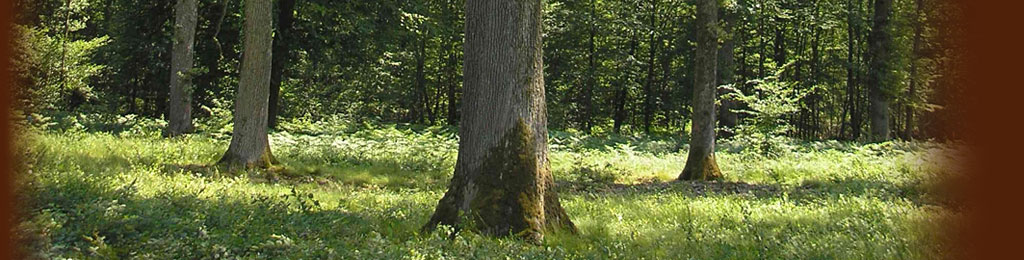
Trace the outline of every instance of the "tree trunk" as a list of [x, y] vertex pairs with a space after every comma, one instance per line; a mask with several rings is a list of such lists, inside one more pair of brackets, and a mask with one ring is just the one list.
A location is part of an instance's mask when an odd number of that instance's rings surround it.
[[244, 51], [234, 113], [234, 128], [230, 145], [227, 151], [218, 163], [234, 167], [239, 166], [246, 168], [264, 168], [276, 163], [271, 153], [267, 134], [268, 104], [271, 68], [272, 22], [272, 0], [246, 0], [244, 10], [245, 14], [244, 29]]
[[584, 109], [582, 117], [583, 125], [583, 129], [585, 133], [590, 133], [592, 128], [594, 111], [593, 102], [593, 94], [597, 84], [596, 73], [596, 32], [596, 0], [590, 0], [590, 17], [589, 40], [589, 55], [587, 77], [587, 82], [585, 85], [583, 93], [583, 109]]
[[643, 124], [645, 133], [649, 134], [653, 117], [654, 117], [654, 101], [655, 96], [653, 90], [655, 66], [655, 58], [657, 51], [655, 37], [657, 30], [656, 17], [658, 0], [652, 0], [649, 18], [652, 29], [649, 35], [649, 44], [648, 71], [646, 77], [646, 81], [643, 88], [644, 95], [643, 106]]
[[426, 78], [426, 43], [427, 35], [418, 35], [417, 43], [414, 79], [416, 98], [413, 102], [415, 104], [413, 107], [413, 122], [419, 123], [432, 124], [432, 119], [430, 108], [429, 91]]
[[814, 37], [812, 43], [812, 47], [811, 74], [808, 99], [808, 103], [810, 118], [809, 137], [815, 139], [819, 138], [821, 129], [819, 117], [820, 101], [822, 100], [822, 96], [816, 88], [817, 85], [821, 76], [821, 49], [820, 45], [821, 37], [820, 28], [814, 27]]
[[[855, 19], [858, 15], [859, 6], [860, 0], [847, 0], [847, 63], [846, 70], [847, 74], [846, 85], [846, 90], [847, 98], [845, 102], [843, 119], [849, 113], [849, 121], [848, 125], [851, 133], [851, 140], [859, 140], [862, 120], [860, 111], [857, 105], [859, 90], [858, 73], [860, 72], [856, 58], [857, 50], [857, 39], [859, 35], [859, 25]], [[840, 137], [846, 137], [845, 131], [847, 124], [840, 127]]]
[[288, 62], [289, 42], [288, 38], [291, 32], [294, 19], [294, 12], [295, 0], [279, 0], [278, 25], [273, 47], [272, 64], [269, 99], [268, 118], [268, 126], [273, 129], [277, 126], [277, 121], [280, 109], [279, 107], [280, 99], [280, 89], [283, 78], [283, 73]]
[[541, 0], [469, 0], [466, 4], [466, 21], [464, 95], [458, 157], [454, 176], [444, 197], [440, 200], [432, 217], [423, 228], [426, 233], [440, 224], [463, 227], [462, 219], [472, 222], [471, 227], [484, 234], [496, 236], [512, 235], [536, 242], [542, 241], [545, 231], [562, 227], [574, 232], [575, 228], [565, 211], [560, 205], [548, 164], [546, 115], [541, 36]]
[[193, 76], [191, 72], [193, 64], [195, 32], [198, 18], [198, 0], [179, 0], [175, 6], [175, 23], [171, 69], [169, 99], [168, 124], [166, 135], [171, 136], [176, 136], [193, 131], [191, 109], [192, 111], [192, 98], [193, 88], [191, 80]]
[[891, 100], [890, 90], [892, 82], [890, 69], [891, 65], [892, 37], [890, 30], [891, 22], [890, 17], [892, 12], [893, 0], [875, 0], [874, 5], [875, 6], [873, 24], [869, 45], [868, 53], [870, 65], [868, 79], [870, 106], [871, 134], [871, 140], [877, 142], [890, 140], [890, 122], [889, 107]]
[[[737, 41], [736, 18], [736, 14], [732, 13], [725, 13], [724, 16], [725, 23], [724, 28], [727, 35], [720, 50], [718, 52], [718, 81], [723, 85], [733, 84], [735, 75], [735, 50]], [[738, 116], [734, 111], [738, 106], [737, 101], [734, 99], [723, 97], [719, 111], [719, 123], [726, 128], [721, 131], [719, 135], [727, 137], [734, 135], [731, 129], [737, 126]], [[719, 89], [715, 88], [719, 96], [724, 96], [733, 92], [726, 89]]]
[[627, 119], [627, 113], [626, 106], [628, 98], [628, 89], [629, 85], [628, 82], [632, 80], [631, 74], [633, 65], [634, 65], [633, 59], [638, 43], [634, 34], [630, 42], [629, 56], [627, 58], [627, 62], [623, 62], [623, 77], [620, 82], [615, 94], [614, 109], [614, 116], [613, 131], [617, 134], [621, 133], [621, 129]]
[[[446, 69], [449, 79], [446, 83], [447, 85], [446, 95], [447, 105], [447, 125], [458, 125], [459, 107], [457, 95], [457, 90], [459, 81], [457, 80], [459, 75], [458, 70], [459, 55], [457, 45], [462, 39], [458, 33], [452, 32], [448, 38], [448, 44], [445, 46], [449, 48], [448, 60], [445, 64]], [[446, 8], [448, 15], [448, 25], [454, 28], [458, 22], [459, 18], [457, 1], [450, 0], [446, 2]]]
[[904, 138], [909, 141], [913, 139], [914, 129], [915, 105], [917, 98], [916, 88], [919, 83], [918, 78], [918, 68], [917, 63], [920, 56], [922, 41], [922, 33], [924, 25], [922, 17], [924, 4], [922, 0], [915, 0], [915, 6], [916, 6], [914, 22], [914, 36], [911, 56], [910, 79], [907, 100], [904, 130]]
[[708, 180], [721, 178], [721, 174], [714, 156], [715, 140], [715, 111], [717, 55], [718, 48], [717, 17], [718, 7], [717, 0], [697, 0], [697, 47], [695, 65], [695, 81], [693, 99], [693, 114], [689, 154], [684, 169], [679, 177], [680, 180]]

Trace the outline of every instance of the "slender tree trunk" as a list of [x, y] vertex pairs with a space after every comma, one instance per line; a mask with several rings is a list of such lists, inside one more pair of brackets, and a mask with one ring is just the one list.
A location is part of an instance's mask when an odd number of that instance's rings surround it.
[[814, 29], [814, 37], [812, 43], [812, 50], [811, 71], [808, 103], [810, 119], [809, 136], [812, 138], [816, 139], [820, 136], [819, 111], [820, 103], [822, 97], [818, 90], [815, 88], [819, 81], [821, 71], [820, 58], [821, 54], [820, 49], [820, 30], [816, 26]]
[[[758, 28], [759, 48], [757, 53], [762, 53], [759, 55], [758, 72], [758, 78], [762, 79], [766, 77], [766, 71], [765, 67], [767, 55], [766, 56], [767, 48], [766, 23], [765, 19], [764, 8], [758, 8]], [[765, 2], [763, 0], [759, 1], [759, 6], [764, 6]]]
[[449, 54], [448, 61], [451, 78], [450, 82], [447, 82], [448, 85], [446, 94], [447, 98], [447, 121], [449, 125], [456, 125], [459, 120], [459, 101], [456, 94], [458, 86], [455, 73], [458, 59], [457, 55], [454, 51]]
[[890, 86], [893, 82], [890, 75], [892, 43], [891, 26], [892, 0], [875, 0], [874, 5], [875, 6], [873, 24], [869, 45], [868, 54], [870, 63], [868, 80], [870, 103], [871, 135], [871, 140], [877, 142], [890, 140], [890, 121], [889, 106], [891, 101]]
[[584, 132], [590, 133], [592, 128], [592, 122], [594, 113], [593, 100], [593, 94], [597, 84], [596, 73], [596, 63], [595, 56], [597, 55], [596, 50], [596, 0], [590, 0], [590, 16], [589, 41], [589, 47], [587, 79], [583, 93], [583, 115], [582, 117]]
[[786, 45], [785, 30], [787, 25], [782, 22], [777, 22], [775, 30], [775, 36], [773, 45], [774, 49], [774, 60], [777, 68], [782, 68], [786, 63], [787, 56], [786, 49]]
[[717, 0], [697, 0], [697, 47], [695, 65], [695, 81], [693, 99], [693, 114], [690, 147], [685, 167], [679, 177], [680, 180], [708, 180], [721, 178], [722, 174], [718, 168], [714, 153], [715, 145], [715, 96], [718, 42], [718, 30], [717, 25], [718, 7]]
[[234, 167], [239, 166], [246, 168], [264, 168], [276, 163], [272, 155], [267, 134], [268, 104], [271, 68], [272, 29], [272, 0], [246, 0], [244, 10], [245, 14], [244, 31], [244, 55], [242, 63], [234, 113], [234, 128], [230, 145], [228, 149], [221, 159], [219, 163]]
[[548, 163], [546, 115], [541, 36], [541, 0], [468, 0], [466, 5], [465, 80], [464, 106], [461, 124], [459, 152], [454, 176], [444, 197], [440, 200], [432, 217], [423, 228], [427, 232], [440, 224], [464, 227], [463, 218], [471, 222], [473, 228], [482, 233], [497, 236], [512, 235], [536, 242], [541, 241], [546, 230], [562, 228], [575, 232], [575, 227], [560, 204]]
[[430, 123], [430, 114], [429, 90], [427, 86], [425, 66], [426, 62], [426, 35], [422, 35], [417, 38], [415, 80], [415, 86], [416, 100], [414, 100], [414, 115], [412, 119], [414, 122], [423, 123]]
[[[736, 14], [732, 13], [724, 13], [724, 29], [726, 33], [723, 44], [718, 52], [718, 81], [723, 85], [733, 84], [735, 76], [735, 51], [737, 42], [738, 30], [736, 30]], [[718, 95], [723, 97], [719, 109], [719, 122], [725, 128], [718, 134], [724, 137], [729, 137], [733, 135], [732, 130], [726, 130], [734, 128], [737, 124], [738, 119], [737, 115], [733, 110], [737, 108], [737, 100], [725, 96], [733, 92], [724, 88], [720, 89], [716, 88]]]
[[918, 67], [917, 63], [920, 56], [922, 42], [923, 22], [922, 18], [924, 5], [922, 0], [915, 0], [916, 8], [914, 22], [914, 34], [910, 72], [910, 80], [905, 114], [904, 137], [907, 140], [912, 140], [914, 133], [915, 104], [917, 101], [917, 96], [916, 89], [919, 83], [918, 78]]
[[272, 60], [272, 65], [270, 86], [268, 116], [268, 126], [273, 129], [277, 126], [280, 107], [280, 90], [283, 78], [283, 73], [288, 62], [289, 54], [289, 39], [291, 32], [294, 19], [294, 12], [295, 0], [279, 0], [278, 17], [278, 25], [274, 41]]
[[175, 6], [175, 22], [170, 82], [168, 121], [168, 127], [165, 134], [169, 136], [176, 136], [193, 131], [192, 118], [192, 100], [193, 86], [191, 80], [194, 75], [190, 72], [193, 66], [195, 32], [198, 18], [198, 0], [178, 0]]
[[649, 134], [654, 112], [654, 99], [655, 97], [653, 87], [655, 76], [655, 59], [657, 51], [657, 45], [655, 36], [657, 31], [656, 17], [658, 0], [651, 0], [651, 8], [649, 16], [650, 22], [652, 29], [649, 34], [649, 45], [648, 70], [643, 90], [644, 94], [643, 107], [643, 118], [644, 132]]
[[[846, 66], [847, 78], [846, 82], [847, 84], [846, 92], [847, 96], [846, 103], [844, 107], [844, 120], [849, 113], [849, 121], [848, 125], [850, 129], [852, 140], [856, 140], [860, 138], [861, 121], [860, 112], [857, 108], [859, 90], [858, 86], [859, 84], [857, 76], [859, 72], [858, 62], [855, 58], [857, 53], [857, 39], [859, 36], [859, 25], [855, 19], [859, 14], [859, 0], [847, 0], [847, 62]], [[845, 137], [846, 123], [840, 128], [840, 137]]]
[[638, 43], [635, 34], [630, 42], [629, 56], [627, 58], [628, 62], [623, 64], [624, 66], [623, 76], [616, 91], [614, 105], [615, 106], [613, 131], [617, 134], [621, 133], [621, 129], [627, 120], [627, 113], [626, 106], [628, 98], [628, 90], [629, 84], [626, 84], [632, 79], [631, 75], [633, 62], [632, 63]]
[[[459, 118], [459, 101], [457, 97], [458, 79], [458, 70], [459, 54], [456, 46], [461, 39], [458, 34], [453, 32], [449, 37], [449, 42], [447, 46], [450, 51], [447, 58], [446, 69], [450, 80], [446, 82], [447, 86], [446, 96], [447, 102], [447, 123], [450, 125], [457, 125]], [[450, 16], [448, 21], [450, 27], [455, 27], [459, 19], [457, 3], [453, 0], [448, 0], [446, 7]]]

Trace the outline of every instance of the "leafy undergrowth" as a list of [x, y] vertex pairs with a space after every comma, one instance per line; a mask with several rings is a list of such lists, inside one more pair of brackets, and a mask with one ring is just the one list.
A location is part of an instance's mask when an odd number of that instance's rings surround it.
[[717, 155], [726, 179], [720, 182], [670, 182], [683, 166], [686, 149], [677, 140], [628, 137], [588, 137], [557, 132], [552, 135], [550, 161], [564, 205], [582, 233], [576, 235], [551, 233], [540, 246], [510, 239], [495, 239], [461, 231], [453, 240], [446, 239], [449, 230], [420, 235], [418, 231], [445, 190], [456, 158], [457, 140], [454, 129], [401, 126], [318, 128], [323, 131], [284, 131], [271, 134], [272, 147], [283, 164], [269, 170], [233, 174], [212, 166], [229, 143], [223, 134], [197, 134], [175, 139], [161, 139], [156, 129], [113, 132], [32, 129], [20, 131], [19, 203], [22, 215], [16, 234], [24, 249], [38, 258], [246, 259], [280, 258], [295, 259], [461, 259], [465, 258], [558, 259], [794, 259], [936, 259], [948, 253], [942, 231], [957, 224], [958, 212], [939, 194], [953, 171], [951, 146], [924, 142], [863, 145], [831, 142], [801, 144], [794, 150], [771, 158], [724, 148]]

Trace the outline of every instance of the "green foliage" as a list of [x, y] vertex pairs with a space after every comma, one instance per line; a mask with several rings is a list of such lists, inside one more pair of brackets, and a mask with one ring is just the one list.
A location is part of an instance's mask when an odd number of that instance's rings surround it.
[[958, 214], [946, 207], [936, 185], [957, 170], [946, 163], [959, 160], [952, 153], [957, 146], [923, 142], [862, 145], [836, 142], [809, 143], [779, 157], [751, 159], [746, 153], [718, 152], [718, 159], [726, 176], [724, 182], [672, 183], [686, 157], [685, 151], [668, 151], [644, 143], [675, 142], [622, 137], [600, 138], [561, 133], [559, 139], [587, 140], [564, 143], [550, 151], [551, 169], [558, 183], [563, 205], [580, 229], [581, 235], [550, 234], [540, 247], [514, 239], [494, 239], [463, 231], [449, 241], [450, 227], [431, 234], [419, 234], [451, 177], [457, 143], [451, 129], [402, 125], [376, 126], [338, 122], [285, 122], [281, 125], [323, 130], [316, 133], [273, 132], [271, 143], [284, 168], [241, 175], [219, 174], [219, 168], [201, 166], [217, 161], [228, 141], [203, 132], [179, 138], [159, 138], [159, 128], [147, 129], [149, 134], [123, 136], [95, 130], [65, 131], [34, 128], [18, 132], [17, 156], [22, 159], [16, 192], [21, 202], [18, 235], [27, 251], [48, 258], [300, 258], [304, 259], [345, 258], [433, 259], [450, 258], [579, 259], [633, 258], [758, 259], [772, 258], [935, 259], [949, 252], [939, 238], [942, 229], [957, 223]]
[[108, 43], [109, 38], [105, 36], [87, 40], [72, 40], [61, 35], [53, 36], [54, 32], [44, 29], [15, 25], [14, 29], [16, 54], [12, 59], [12, 65], [15, 76], [15, 83], [20, 107], [28, 111], [50, 111], [59, 109], [68, 110], [76, 108], [87, 101], [98, 98], [90, 85], [92, 79], [104, 71], [106, 65], [96, 64], [91, 59], [95, 51]]
[[806, 95], [802, 92], [798, 91], [793, 83], [780, 81], [779, 77], [786, 70], [780, 70], [773, 76], [751, 82], [753, 86], [751, 93], [747, 94], [737, 89], [727, 86], [731, 90], [729, 97], [745, 104], [749, 109], [735, 111], [748, 115], [737, 128], [734, 140], [747, 150], [757, 154], [768, 156], [777, 156], [790, 151], [792, 140], [788, 137], [792, 130], [788, 117], [799, 111], [799, 101]]
[[[325, 120], [337, 117], [356, 122], [425, 124], [457, 126], [462, 92], [464, 0], [395, 1], [296, 0], [292, 28], [274, 28], [283, 35], [290, 51], [274, 57], [284, 57], [279, 118]], [[693, 3], [685, 1], [597, 0], [553, 0], [544, 2], [544, 64], [548, 119], [550, 128], [598, 134], [678, 135], [685, 132], [691, 115], [695, 27]], [[27, 106], [66, 111], [83, 106], [85, 111], [159, 118], [166, 112], [174, 1], [101, 0], [16, 0], [15, 5], [26, 10], [15, 17], [24, 42], [40, 42], [17, 47], [22, 56], [19, 83]], [[764, 78], [792, 63], [776, 80], [807, 94], [797, 101], [798, 110], [785, 121], [793, 128], [784, 135], [803, 140], [856, 140], [866, 125], [866, 53], [872, 13], [866, 0], [826, 0], [815, 2], [789, 0], [722, 1], [720, 83], [741, 82]], [[960, 90], [935, 91], [946, 82], [955, 82], [957, 54], [951, 40], [955, 7], [942, 1], [926, 0], [920, 11], [915, 1], [897, 2], [893, 18], [893, 58], [885, 64], [885, 89], [893, 99], [894, 130], [910, 130], [911, 136], [930, 137], [941, 135], [926, 130], [947, 120], [962, 110], [951, 102]], [[195, 52], [193, 110], [205, 130], [226, 133], [230, 125], [219, 108], [228, 107], [237, 87], [241, 54], [242, 0], [200, 0]], [[55, 58], [55, 44], [67, 41], [75, 56], [66, 74]], [[754, 86], [738, 83], [735, 88], [751, 94]], [[916, 91], [908, 93], [912, 81]]]

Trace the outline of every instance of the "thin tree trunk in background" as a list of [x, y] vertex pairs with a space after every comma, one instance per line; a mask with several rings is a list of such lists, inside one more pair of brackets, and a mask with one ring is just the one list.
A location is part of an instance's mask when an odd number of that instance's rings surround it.
[[[65, 6], [66, 10], [64, 22], [63, 35], [61, 39], [61, 48], [60, 71], [60, 89], [67, 89], [68, 74], [67, 63], [67, 50], [68, 46], [67, 45], [70, 36], [70, 20], [72, 4], [72, 0], [67, 0]], [[130, 101], [134, 104], [134, 98]], [[133, 105], [132, 111], [135, 110]]]
[[821, 30], [818, 28], [814, 28], [814, 37], [812, 42], [810, 90], [808, 105], [810, 112], [810, 119], [809, 136], [814, 139], [820, 138], [820, 124], [819, 107], [822, 96], [816, 88], [816, 86], [819, 82], [821, 71], [820, 59], [821, 54], [820, 49], [820, 38]]
[[[727, 12], [723, 12], [724, 16], [724, 31], [726, 34], [724, 41], [718, 53], [718, 80], [720, 85], [725, 85], [734, 84], [735, 74], [735, 52], [738, 34], [738, 30], [736, 30], [736, 14]], [[718, 110], [719, 115], [718, 119], [720, 123], [724, 128], [718, 135], [725, 137], [729, 137], [733, 135], [732, 129], [736, 127], [738, 119], [737, 115], [733, 110], [737, 108], [737, 101], [726, 96], [734, 91], [723, 88], [716, 88], [717, 95], [721, 96], [721, 105]], [[732, 87], [737, 89], [737, 86]]]
[[689, 154], [684, 168], [679, 177], [680, 180], [706, 180], [719, 179], [722, 175], [717, 165], [714, 152], [715, 146], [715, 116], [716, 78], [718, 43], [718, 28], [717, 24], [718, 0], [697, 0], [697, 47], [695, 65], [695, 79], [693, 99], [693, 116], [691, 129]]
[[268, 126], [272, 129], [277, 127], [280, 108], [280, 90], [282, 83], [284, 70], [288, 62], [289, 54], [289, 39], [291, 32], [294, 19], [294, 12], [295, 0], [279, 0], [278, 15], [278, 24], [273, 46], [272, 65], [269, 96], [268, 119]]
[[457, 53], [453, 52], [449, 54], [448, 61], [448, 68], [450, 71], [450, 82], [447, 82], [448, 86], [447, 91], [447, 113], [448, 111], [447, 120], [449, 125], [455, 125], [458, 123], [459, 111], [459, 101], [456, 95], [458, 84], [456, 80], [456, 74], [455, 72], [458, 58]]
[[[457, 48], [455, 46], [461, 39], [459, 38], [457, 33], [452, 33], [449, 38], [448, 47], [450, 51], [448, 54], [448, 61], [445, 65], [449, 78], [446, 96], [447, 102], [447, 123], [454, 126], [458, 123], [459, 111], [458, 112], [459, 104], [456, 94], [459, 80], [457, 80], [458, 74], [457, 68], [459, 60]], [[448, 10], [450, 26], [453, 27], [457, 24], [458, 16], [457, 12], [459, 7], [456, 6], [456, 1], [452, 0], [447, 1], [446, 9]]]
[[[757, 30], [759, 41], [759, 48], [757, 53], [762, 53], [759, 57], [758, 70], [758, 78], [762, 79], [766, 77], [765, 66], [767, 55], [762, 54], [767, 51], [767, 42], [765, 34], [765, 27], [766, 22], [764, 17], [767, 16], [763, 13], [759, 13], [757, 16], [759, 17], [758, 26], [758, 30]], [[764, 0], [759, 1], [759, 6], [764, 6]], [[763, 12], [763, 8], [757, 8], [758, 12]]]
[[582, 117], [584, 132], [586, 133], [590, 133], [593, 125], [592, 118], [594, 113], [593, 100], [593, 94], [597, 84], [596, 75], [596, 65], [595, 56], [597, 55], [596, 50], [596, 16], [596, 0], [590, 0], [590, 19], [591, 17], [589, 32], [589, 58], [587, 76], [587, 82], [585, 85], [583, 93], [583, 109], [584, 109]]
[[218, 52], [218, 61], [223, 58], [223, 48], [221, 43], [219, 39], [219, 34], [223, 26], [223, 23], [226, 17], [228, 12], [228, 8], [232, 0], [223, 0], [220, 4], [221, 9], [220, 11], [220, 15], [215, 25], [212, 40], [215, 45]]
[[859, 70], [855, 59], [857, 51], [857, 47], [856, 40], [859, 34], [857, 29], [859, 26], [855, 19], [859, 13], [857, 11], [859, 4], [856, 7], [854, 3], [861, 0], [847, 0], [847, 62], [846, 67], [847, 77], [846, 81], [847, 85], [846, 91], [847, 97], [843, 113], [844, 123], [847, 116], [845, 115], [849, 114], [849, 123], [841, 126], [840, 131], [840, 137], [845, 138], [845, 131], [847, 124], [850, 129], [852, 140], [857, 140], [860, 136], [860, 129], [861, 123], [859, 111], [856, 106], [857, 102], [858, 88], [857, 75]]
[[244, 28], [244, 56], [241, 67], [239, 85], [236, 98], [234, 114], [234, 128], [230, 145], [228, 149], [218, 163], [234, 167], [241, 166], [245, 168], [266, 168], [276, 163], [272, 155], [267, 134], [268, 104], [271, 68], [272, 29], [272, 0], [246, 0], [244, 10], [245, 15]]
[[169, 96], [168, 127], [165, 134], [169, 136], [176, 136], [193, 131], [192, 118], [192, 100], [193, 86], [191, 81], [193, 77], [191, 71], [193, 66], [195, 33], [198, 17], [198, 0], [178, 0], [175, 6], [175, 20]]
[[633, 79], [631, 79], [631, 74], [632, 68], [629, 68], [634, 64], [633, 60], [638, 43], [634, 33], [630, 43], [629, 55], [627, 58], [628, 62], [624, 63], [625, 70], [623, 72], [623, 77], [620, 81], [618, 88], [615, 95], [614, 108], [615, 109], [614, 116], [613, 131], [617, 134], [621, 133], [621, 129], [627, 120], [627, 114], [626, 105], [628, 97], [628, 88], [629, 84], [626, 83]]
[[775, 32], [775, 36], [773, 45], [774, 49], [774, 58], [776, 65], [776, 69], [781, 69], [786, 63], [786, 45], [785, 30], [786, 24], [780, 22], [776, 25]]
[[893, 0], [875, 0], [873, 26], [869, 43], [868, 55], [870, 60], [868, 79], [870, 106], [871, 132], [871, 140], [875, 142], [886, 141], [890, 139], [890, 121], [889, 106], [892, 98], [889, 92], [892, 82], [890, 75], [892, 45], [893, 41], [890, 31]]
[[430, 123], [431, 121], [430, 117], [429, 92], [427, 85], [425, 68], [426, 58], [426, 35], [421, 35], [417, 41], [416, 57], [415, 82], [416, 99], [414, 101], [413, 121], [419, 123]]
[[648, 70], [643, 90], [644, 94], [643, 107], [643, 120], [644, 132], [648, 134], [650, 133], [651, 123], [654, 112], [654, 93], [653, 89], [654, 79], [655, 58], [657, 51], [655, 37], [657, 29], [656, 21], [657, 5], [657, 0], [651, 0], [651, 7], [649, 16], [651, 29], [649, 36], [649, 44]]
[[432, 230], [441, 223], [459, 228], [467, 226], [463, 219], [472, 222], [469, 226], [482, 233], [495, 236], [511, 235], [535, 242], [541, 241], [545, 232], [552, 229], [565, 229], [575, 232], [575, 227], [560, 204], [548, 165], [547, 128], [541, 40], [541, 0], [468, 0], [466, 18], [464, 100], [461, 120], [459, 150], [454, 176], [445, 195], [439, 202], [430, 220], [423, 228], [424, 232]]
[[917, 100], [917, 95], [916, 90], [919, 83], [918, 76], [918, 67], [917, 62], [921, 55], [922, 36], [924, 23], [922, 18], [924, 5], [922, 0], [915, 0], [914, 35], [911, 57], [910, 78], [908, 93], [908, 99], [905, 113], [904, 138], [909, 141], [913, 139], [914, 131], [915, 103]]

